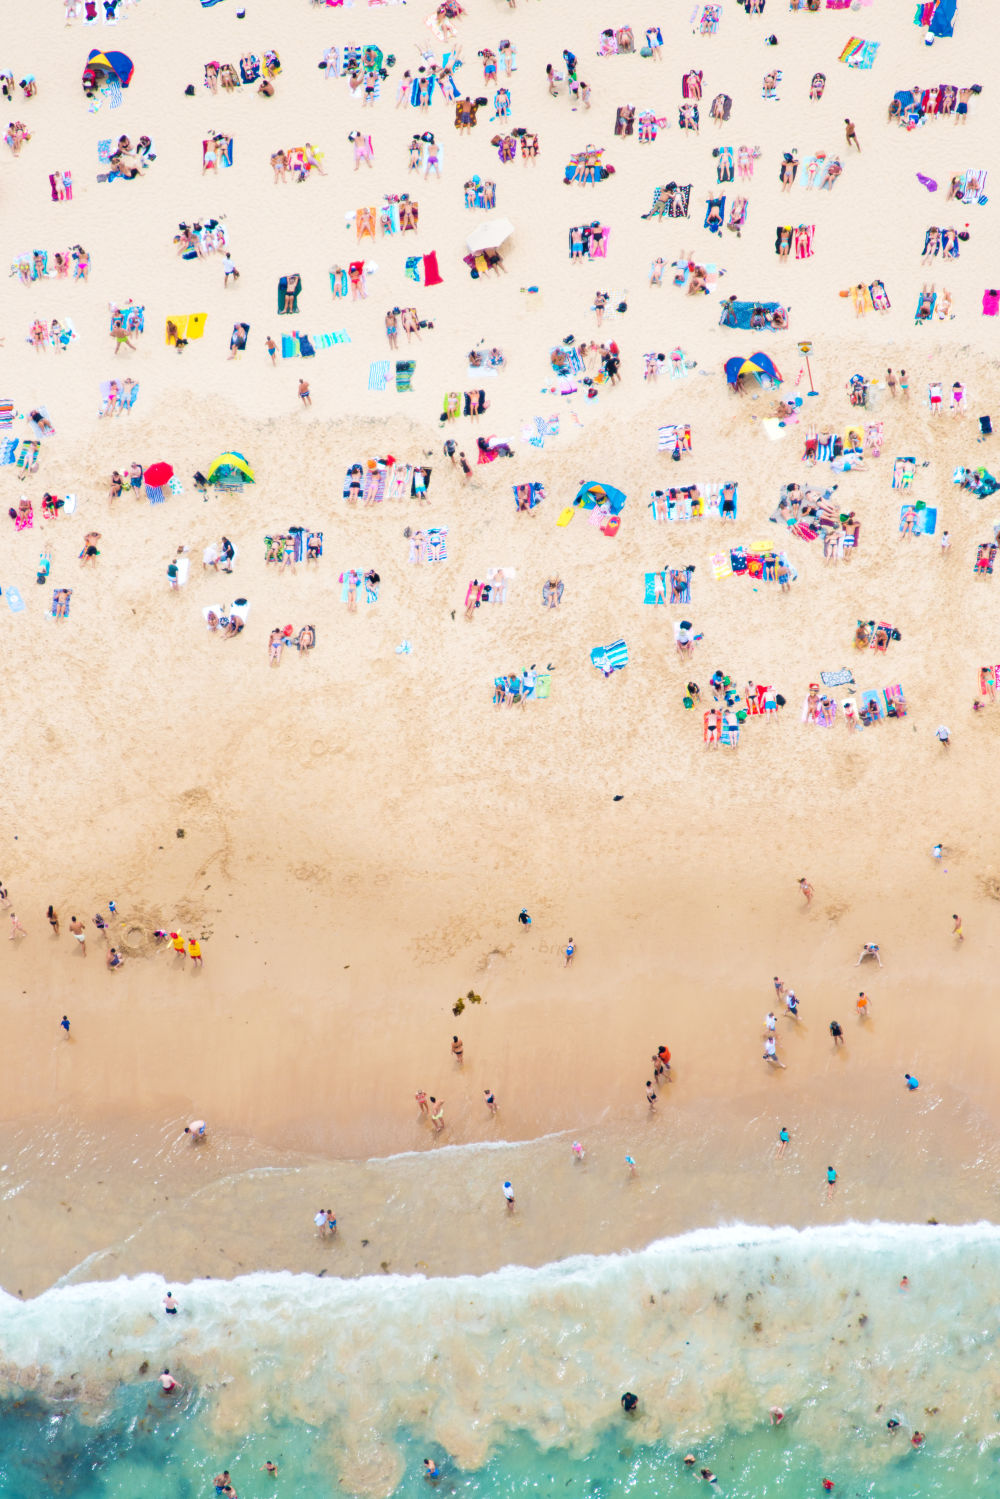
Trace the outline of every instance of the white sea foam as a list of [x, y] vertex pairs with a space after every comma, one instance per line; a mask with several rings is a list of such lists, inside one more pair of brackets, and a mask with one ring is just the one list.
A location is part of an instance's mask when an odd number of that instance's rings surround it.
[[619, 1415], [618, 1395], [630, 1387], [642, 1397], [641, 1440], [691, 1443], [721, 1426], [748, 1431], [776, 1401], [794, 1411], [798, 1438], [823, 1450], [880, 1425], [880, 1409], [919, 1421], [928, 1406], [963, 1411], [967, 1438], [991, 1433], [1000, 1266], [1000, 1228], [986, 1223], [958, 1227], [850, 1223], [801, 1231], [734, 1224], [659, 1241], [633, 1253], [577, 1257], [536, 1269], [514, 1266], [480, 1277], [431, 1278], [390, 1275], [349, 1280], [280, 1273], [171, 1286], [182, 1309], [178, 1318], [163, 1315], [164, 1283], [156, 1276], [57, 1287], [26, 1303], [0, 1293], [0, 1346], [8, 1384], [49, 1394], [80, 1390], [93, 1410], [120, 1383], [153, 1378], [164, 1364], [205, 1399], [205, 1415], [219, 1433], [246, 1431], [276, 1412], [324, 1429], [354, 1488], [387, 1493], [398, 1483], [402, 1458], [392, 1443], [399, 1430], [421, 1433], [468, 1467], [479, 1467], [512, 1430], [524, 1429], [541, 1445], [587, 1450]]

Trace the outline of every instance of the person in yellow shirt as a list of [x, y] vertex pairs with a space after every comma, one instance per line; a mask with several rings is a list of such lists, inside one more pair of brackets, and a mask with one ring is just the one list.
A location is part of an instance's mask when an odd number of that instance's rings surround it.
[[170, 933], [172, 949], [181, 955], [185, 955], [185, 941], [181, 935], [176, 932]]
[[192, 959], [196, 966], [202, 966], [202, 955], [199, 941], [195, 939], [189, 939], [187, 946], [188, 956]]

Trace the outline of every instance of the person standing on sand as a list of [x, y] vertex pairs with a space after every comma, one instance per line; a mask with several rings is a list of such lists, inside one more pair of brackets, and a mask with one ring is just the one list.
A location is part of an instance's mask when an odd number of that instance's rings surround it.
[[526, 909], [527, 908], [522, 908], [518, 915], [518, 922], [525, 928], [530, 927], [532, 919]]
[[487, 1107], [491, 1115], [495, 1116], [498, 1108], [494, 1095], [491, 1089], [487, 1088], [484, 1091], [484, 1099]]
[[423, 1090], [418, 1090], [415, 1095], [420, 1114], [425, 1116], [429, 1116], [429, 1111], [428, 1098], [426, 1094]]
[[58, 937], [59, 933], [59, 918], [52, 905], [50, 904], [47, 910], [47, 918], [55, 936]]
[[856, 1008], [859, 1020], [864, 1020], [868, 1018], [869, 1008], [869, 999], [866, 992], [860, 991], [856, 1003]]
[[70, 1036], [70, 1022], [67, 1016], [63, 1015], [60, 1025], [64, 1032], [67, 1040]]
[[835, 1020], [830, 1022], [829, 1028], [830, 1033], [833, 1038], [835, 1051], [837, 1047], [845, 1044], [844, 1036], [839, 1022]]
[[271, 360], [272, 365], [276, 367], [276, 357], [277, 347], [275, 342], [269, 334], [265, 341], [265, 348]]
[[647, 1080], [646, 1085], [646, 1096], [649, 1107], [651, 1113], [655, 1112], [657, 1099], [657, 1095], [653, 1088], [652, 1080]]
[[309, 383], [304, 379], [300, 379], [298, 383], [298, 394], [299, 398], [305, 407], [311, 407], [311, 396]]
[[859, 153], [862, 151], [857, 136], [855, 127], [853, 123], [849, 118], [845, 118], [845, 128], [846, 144], [849, 149], [851, 145], [855, 146]]
[[776, 1052], [776, 1044], [774, 1036], [768, 1036], [765, 1042], [765, 1048], [763, 1054], [763, 1061], [773, 1064], [784, 1070], [786, 1065], [778, 1059]]
[[892, 398], [895, 399], [896, 393], [897, 379], [890, 367], [887, 372], [886, 382]]
[[568, 968], [572, 964], [575, 953], [575, 946], [573, 938], [571, 936], [564, 953], [565, 959], [564, 966]]
[[82, 955], [86, 957], [86, 935], [84, 926], [75, 915], [71, 917], [69, 925], [69, 931], [74, 938], [80, 944]]
[[443, 1100], [438, 1102], [432, 1094], [429, 1101], [433, 1107], [430, 1116], [435, 1133], [440, 1133], [444, 1128], [444, 1104]]
[[8, 914], [10, 915], [11, 929], [9, 936], [9, 940], [14, 940], [18, 935], [27, 936], [26, 930], [13, 910]]
[[451, 1051], [459, 1066], [463, 1065], [464, 1051], [463, 1043], [460, 1038], [454, 1034], [451, 1046]]
[[801, 877], [798, 882], [800, 890], [805, 899], [807, 908], [811, 903], [814, 893], [813, 887], [805, 877]]
[[776, 1155], [779, 1159], [783, 1157], [790, 1139], [790, 1135], [787, 1127], [782, 1126], [779, 1132], [779, 1142]]
[[829, 1202], [834, 1196], [837, 1180], [837, 1172], [832, 1166], [828, 1166], [827, 1171], [827, 1193], [826, 1200]]
[[514, 1190], [510, 1181], [506, 1180], [503, 1184], [503, 1192], [508, 1210], [511, 1211], [515, 1208], [515, 1197]]
[[952, 919], [954, 923], [952, 934], [956, 937], [959, 942], [964, 941], [964, 934], [962, 928], [962, 918], [958, 915], [953, 913]]

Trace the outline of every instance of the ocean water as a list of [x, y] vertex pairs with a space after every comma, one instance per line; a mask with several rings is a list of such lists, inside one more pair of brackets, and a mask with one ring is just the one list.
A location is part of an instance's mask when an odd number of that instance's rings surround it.
[[[688, 1450], [716, 1473], [724, 1494], [822, 1497], [822, 1478], [851, 1495], [967, 1494], [1000, 1483], [1000, 1379], [996, 1351], [1000, 1289], [1000, 1230], [992, 1226], [846, 1225], [800, 1231], [733, 1226], [660, 1241], [641, 1251], [449, 1279], [393, 1276], [352, 1280], [281, 1273], [171, 1286], [182, 1310], [176, 1319], [162, 1314], [163, 1283], [157, 1276], [57, 1287], [30, 1301], [0, 1297], [0, 1495], [178, 1499], [211, 1491], [210, 1477], [227, 1467], [239, 1495], [427, 1495], [421, 1459], [432, 1455], [443, 1471], [437, 1492], [471, 1499], [545, 1492], [581, 1499], [653, 1495], [701, 1484], [681, 1460]], [[641, 1397], [638, 1418], [625, 1418], [618, 1397], [627, 1388]], [[155, 1380], [168, 1365], [182, 1389], [164, 1398]], [[780, 1429], [767, 1421], [774, 1403], [788, 1411]], [[282, 1469], [276, 1480], [258, 1470], [269, 1457]], [[917, 1428], [927, 1435], [919, 1451], [908, 1440]]]

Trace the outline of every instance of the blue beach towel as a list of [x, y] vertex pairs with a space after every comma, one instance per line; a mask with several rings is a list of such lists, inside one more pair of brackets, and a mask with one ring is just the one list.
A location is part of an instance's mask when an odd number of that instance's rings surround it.
[[22, 612], [25, 607], [24, 602], [17, 588], [13, 586], [8, 586], [6, 590], [7, 601], [11, 612], [16, 613]]
[[[661, 604], [665, 606], [667, 601], [666, 581], [665, 573], [645, 573], [644, 604], [649, 605]], [[658, 598], [656, 595], [656, 582], [659, 578], [662, 587]]]
[[386, 390], [390, 367], [390, 360], [376, 360], [371, 362], [369, 371], [368, 386], [369, 391], [382, 391]]

